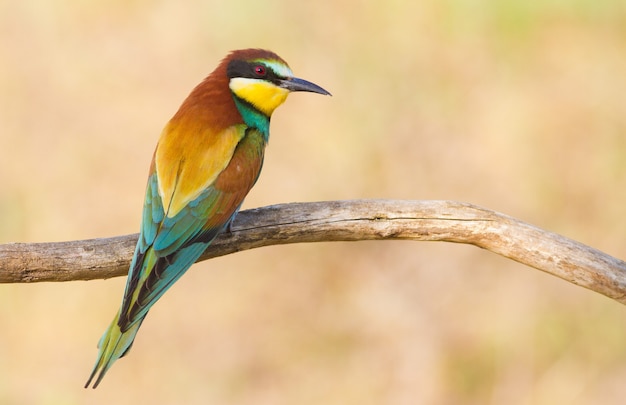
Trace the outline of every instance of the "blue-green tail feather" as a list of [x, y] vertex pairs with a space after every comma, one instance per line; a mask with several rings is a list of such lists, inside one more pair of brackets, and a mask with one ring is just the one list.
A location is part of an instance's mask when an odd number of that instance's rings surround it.
[[[99, 351], [97, 361], [85, 386], [86, 389], [96, 377], [93, 388], [97, 387], [114, 362], [125, 355], [131, 347], [140, 326], [151, 307], [195, 262], [214, 238], [220, 231], [216, 231], [207, 243], [202, 242], [194, 243], [184, 247], [177, 252], [165, 257], [159, 257], [155, 261], [147, 260], [145, 255], [155, 255], [150, 248], [144, 255], [137, 250], [136, 255], [141, 258], [141, 265], [144, 266], [148, 263], [154, 263], [154, 267], [148, 270], [148, 275], [142, 283], [129, 279], [129, 284], [134, 282], [134, 286], [125, 297], [123, 305], [100, 340], [98, 345]], [[132, 290], [139, 288], [134, 300]]]
[[156, 175], [150, 177], [146, 193], [141, 233], [130, 268], [121, 308], [100, 340], [98, 358], [85, 388], [96, 378], [92, 388], [96, 388], [113, 363], [127, 353], [132, 345], [140, 325], [152, 306], [195, 262], [218, 234], [228, 227], [239, 207], [235, 208], [233, 213], [226, 222], [207, 229], [206, 222], [221, 205], [221, 192], [213, 187], [207, 189], [173, 218], [166, 216], [157, 191], [158, 187]]
[[122, 333], [118, 324], [119, 312], [101, 338], [98, 345], [99, 351], [98, 357], [95, 365], [85, 386], [87, 389], [95, 376], [97, 376], [92, 388], [96, 388], [114, 362], [125, 355], [131, 347], [140, 326], [143, 320], [143, 318], [136, 323], [129, 329]]

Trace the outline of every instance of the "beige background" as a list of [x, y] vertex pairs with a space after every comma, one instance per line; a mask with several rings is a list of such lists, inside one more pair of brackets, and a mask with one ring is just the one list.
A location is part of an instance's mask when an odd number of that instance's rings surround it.
[[[245, 204], [246, 208], [284, 202], [362, 198], [453, 199], [487, 206], [626, 259], [626, 8], [621, 0], [476, 1], [458, 0], [411, 2], [286, 1], [22, 1], [0, 0], [0, 242], [73, 240], [137, 232], [146, 176], [156, 137], [187, 94], [231, 48], [266, 47], [282, 55], [298, 75], [328, 88], [333, 98], [296, 93], [275, 113], [264, 172]], [[626, 396], [626, 308], [606, 298], [473, 247], [441, 243], [363, 242], [280, 246], [241, 253], [196, 265], [151, 311], [129, 356], [117, 362], [96, 392], [82, 388], [96, 357], [96, 343], [119, 305], [125, 280], [0, 286], [0, 404], [419, 404], [621, 404]]]

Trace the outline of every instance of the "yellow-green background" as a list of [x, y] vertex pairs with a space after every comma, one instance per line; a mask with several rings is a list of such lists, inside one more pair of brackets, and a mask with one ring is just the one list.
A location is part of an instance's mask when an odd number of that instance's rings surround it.
[[[138, 231], [145, 180], [153, 148], [162, 127], [188, 93], [231, 48], [268, 47], [284, 57], [298, 75], [328, 88], [333, 98], [296, 93], [275, 113], [264, 171], [244, 207], [286, 202], [365, 198], [461, 200], [492, 208], [626, 259], [626, 4], [621, 0], [280, 1], [0, 1], [0, 242], [57, 241], [128, 234]], [[96, 342], [118, 308], [125, 280], [0, 286], [0, 404], [622, 404], [626, 395], [626, 308], [607, 298], [481, 250], [460, 244], [403, 242], [362, 242], [280, 246], [245, 252], [196, 265], [151, 311], [129, 356], [117, 362], [96, 392], [82, 388], [96, 357]]]

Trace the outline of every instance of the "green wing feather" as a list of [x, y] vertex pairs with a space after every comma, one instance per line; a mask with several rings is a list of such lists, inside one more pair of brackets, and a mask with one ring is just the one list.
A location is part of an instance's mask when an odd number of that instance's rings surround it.
[[[142, 227], [139, 239], [131, 265], [123, 300], [119, 311], [98, 344], [100, 351], [98, 360], [86, 386], [87, 387], [98, 371], [101, 370], [94, 384], [95, 389], [112, 364], [127, 353], [143, 320], [154, 303], [182, 276], [204, 251], [210, 243], [228, 224], [238, 207], [224, 207], [219, 205], [221, 192], [212, 187], [177, 214], [174, 218], [170, 218], [157, 208], [161, 203], [161, 198], [153, 192], [157, 185], [156, 174], [152, 174], [148, 185]], [[231, 215], [225, 223], [206, 228], [207, 219], [217, 209], [233, 211]], [[156, 222], [161, 218], [161, 223]]]
[[[242, 153], [235, 153], [232, 160], [238, 160], [238, 169], [231, 171], [226, 168], [215, 181], [198, 196], [189, 202], [172, 217], [168, 216], [159, 193], [159, 179], [156, 171], [150, 175], [146, 191], [141, 232], [132, 261], [121, 307], [113, 321], [99, 342], [99, 357], [85, 387], [89, 386], [94, 377], [98, 374], [93, 386], [95, 388], [115, 361], [127, 353], [143, 320], [152, 306], [187, 270], [198, 258], [217, 235], [227, 227], [236, 214], [245, 196], [256, 180], [262, 164], [264, 142], [257, 131], [248, 130], [237, 148]], [[240, 173], [241, 163], [253, 168]]]

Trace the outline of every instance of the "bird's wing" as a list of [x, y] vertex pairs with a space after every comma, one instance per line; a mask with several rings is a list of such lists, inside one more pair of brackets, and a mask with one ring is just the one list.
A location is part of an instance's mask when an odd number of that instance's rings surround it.
[[[131, 266], [118, 322], [121, 332], [127, 330], [143, 318], [151, 307], [163, 294], [197, 259], [211, 242], [228, 224], [238, 209], [243, 199], [256, 180], [262, 159], [262, 148], [251, 148], [261, 153], [236, 153], [236, 150], [243, 150], [250, 141], [243, 140], [246, 134], [245, 128], [240, 128], [241, 135], [236, 137], [229, 133], [230, 147], [218, 142], [212, 153], [204, 151], [202, 158], [212, 161], [199, 161], [189, 157], [194, 151], [180, 154], [178, 161], [169, 162], [178, 167], [176, 178], [172, 181], [167, 171], [163, 176], [159, 171], [159, 148], [155, 154], [155, 170], [150, 176], [147, 186], [140, 237]], [[258, 170], [245, 170], [246, 166], [258, 166]], [[231, 173], [237, 173], [236, 178], [229, 180]], [[238, 166], [237, 170], [232, 169], [233, 164]], [[206, 178], [212, 179], [207, 185]], [[165, 153], [160, 156], [173, 156]]]
[[[173, 219], [164, 214], [161, 223], [155, 222], [149, 218], [149, 222], [144, 222], [142, 229], [140, 246], [137, 247], [128, 279], [118, 323], [123, 332], [145, 316], [150, 308], [165, 292], [197, 259], [213, 239], [228, 222], [228, 216], [223, 223], [216, 223], [207, 227], [207, 217], [211, 217], [217, 210], [235, 211], [237, 207], [223, 207], [221, 191], [212, 186], [182, 210]], [[152, 238], [143, 238], [144, 233], [154, 233]], [[144, 212], [152, 209], [152, 207], [145, 207]], [[154, 232], [155, 224], [158, 228]]]
[[178, 124], [170, 122], [164, 130], [154, 155], [154, 167], [158, 180], [158, 190], [167, 217], [174, 218], [182, 209], [195, 200], [211, 185], [224, 170], [231, 161], [236, 147], [246, 134], [247, 127], [243, 125], [234, 125], [216, 133], [210, 128], [198, 128], [191, 124], [180, 123]]

